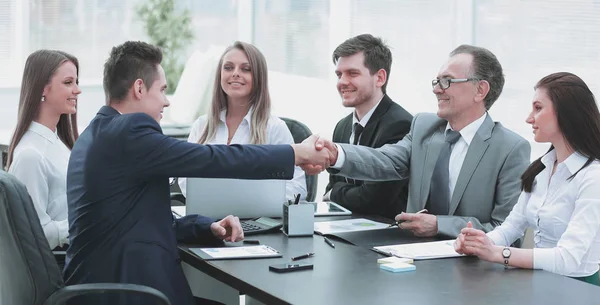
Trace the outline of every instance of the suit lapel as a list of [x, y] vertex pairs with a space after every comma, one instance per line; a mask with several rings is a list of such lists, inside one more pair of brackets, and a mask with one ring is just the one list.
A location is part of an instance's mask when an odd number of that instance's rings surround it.
[[454, 189], [449, 208], [449, 215], [453, 215], [457, 208], [467, 186], [474, 172], [481, 160], [489, 145], [488, 141], [491, 137], [494, 124], [490, 116], [488, 115], [475, 135], [469, 146]]
[[349, 140], [350, 136], [352, 132], [352, 117], [354, 114], [352, 113], [349, 119], [344, 122], [344, 125], [342, 130], [342, 134], [341, 143], [350, 143]]
[[445, 131], [446, 121], [444, 121], [431, 136], [427, 147], [426, 158], [425, 156], [423, 167], [421, 179], [421, 187], [418, 202], [420, 206], [418, 208], [419, 210], [424, 208], [426, 204], [429, 193], [431, 180], [433, 173], [434, 168], [440, 153], [445, 137], [444, 133]]
[[365, 146], [371, 146], [374, 134], [376, 130], [381, 118], [387, 111], [390, 107], [392, 102], [390, 98], [385, 94], [381, 101], [377, 106], [366, 125], [359, 140], [359, 144]]

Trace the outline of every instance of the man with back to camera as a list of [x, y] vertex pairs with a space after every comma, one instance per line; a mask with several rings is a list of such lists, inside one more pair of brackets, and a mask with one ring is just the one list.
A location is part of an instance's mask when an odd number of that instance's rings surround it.
[[[485, 48], [467, 45], [462, 45], [455, 49], [432, 82], [433, 90], [438, 102], [437, 115], [425, 113], [415, 116], [409, 133], [401, 142], [376, 149], [345, 144], [334, 144], [328, 140], [318, 139], [316, 148], [326, 147], [331, 151], [331, 162], [335, 164], [330, 171], [339, 175], [359, 179], [367, 179], [380, 181], [409, 178], [409, 195], [407, 211], [396, 216], [400, 228], [412, 231], [416, 236], [432, 236], [439, 234], [455, 238], [470, 220], [474, 227], [487, 232], [502, 223], [516, 202], [520, 192], [520, 176], [529, 164], [530, 146], [526, 140], [492, 120], [487, 111], [501, 94], [504, 83], [502, 68], [495, 55]], [[306, 164], [302, 167], [310, 174], [317, 172], [323, 168]], [[426, 208], [429, 213], [416, 213]]]
[[[386, 93], [386, 89], [391, 69], [392, 59], [392, 54], [389, 48], [381, 39], [368, 34], [362, 34], [345, 41], [336, 48], [333, 53], [333, 61], [336, 66], [335, 72], [338, 78], [337, 89], [342, 99], [342, 104], [346, 107], [353, 107], [355, 111], [338, 122], [333, 133], [333, 142], [348, 143], [378, 148], [386, 144], [398, 143], [409, 131], [413, 116], [392, 100]], [[389, 218], [393, 218], [401, 212], [405, 211], [408, 193], [408, 181], [402, 180], [374, 182], [350, 179], [330, 173], [329, 183], [326, 188], [326, 193], [323, 200], [335, 202], [356, 213], [367, 214], [376, 214]]]
[[[238, 219], [230, 215], [218, 222], [195, 214], [174, 221], [170, 209], [168, 177], [196, 177], [262, 179], [292, 179], [295, 165], [313, 158], [319, 159], [323, 166], [327, 166], [328, 158], [326, 151], [317, 154], [313, 145], [222, 145], [206, 146], [178, 140], [163, 135], [159, 122], [164, 108], [170, 105], [165, 95], [166, 83], [165, 73], [161, 65], [162, 53], [157, 47], [141, 42], [127, 42], [113, 48], [104, 68], [104, 84], [107, 106], [102, 107], [75, 144], [69, 162], [67, 180], [70, 244], [67, 254], [64, 278], [68, 285], [86, 283], [111, 282], [140, 284], [156, 288], [165, 294], [173, 304], [203, 304], [211, 301], [194, 299], [180, 265], [176, 242], [205, 243], [243, 240], [243, 233]], [[71, 304], [151, 304], [151, 298], [137, 294], [103, 295], [76, 298]]]

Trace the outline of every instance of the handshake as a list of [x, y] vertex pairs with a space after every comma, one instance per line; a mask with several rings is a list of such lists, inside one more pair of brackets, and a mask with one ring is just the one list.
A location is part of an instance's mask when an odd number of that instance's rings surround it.
[[317, 135], [312, 135], [299, 144], [293, 144], [292, 146], [295, 156], [295, 165], [300, 166], [307, 174], [312, 175], [318, 174], [330, 166], [335, 164], [337, 160], [338, 154], [337, 146], [331, 141], [321, 138]]

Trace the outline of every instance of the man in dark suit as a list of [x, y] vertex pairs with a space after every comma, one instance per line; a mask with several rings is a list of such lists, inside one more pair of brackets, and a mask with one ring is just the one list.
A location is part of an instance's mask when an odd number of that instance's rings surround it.
[[[168, 177], [203, 177], [259, 179], [292, 179], [295, 164], [301, 164], [315, 149], [297, 145], [261, 146], [204, 146], [174, 139], [163, 135], [159, 124], [163, 110], [169, 103], [165, 96], [166, 80], [164, 71], [161, 66], [162, 54], [159, 48], [140, 42], [127, 42], [114, 48], [105, 65], [104, 82], [107, 104], [98, 113], [78, 139], [72, 151], [68, 168], [67, 187], [70, 233], [70, 245], [67, 254], [64, 276], [67, 284], [114, 282], [141, 284], [156, 288], [164, 293], [173, 304], [191, 305], [196, 303], [182, 271], [176, 245], [178, 241], [211, 244], [244, 239], [238, 218], [229, 216], [219, 221], [196, 215], [191, 215], [174, 221], [170, 209]], [[102, 295], [76, 300], [75, 304], [150, 304], [151, 300], [139, 295]]]
[[[386, 144], [393, 144], [399, 141], [409, 132], [412, 119], [412, 115], [390, 99], [386, 92], [386, 88], [390, 73], [392, 60], [392, 55], [390, 49], [381, 39], [368, 34], [363, 34], [346, 40], [333, 51], [333, 60], [338, 78], [337, 88], [344, 106], [354, 108], [354, 112], [338, 122], [333, 134], [333, 141], [378, 148]], [[331, 174], [324, 199], [338, 203], [356, 213], [369, 214], [376, 214], [389, 218], [393, 218], [398, 214], [405, 211], [408, 193], [408, 180], [394, 181], [374, 182], [351, 179]]]

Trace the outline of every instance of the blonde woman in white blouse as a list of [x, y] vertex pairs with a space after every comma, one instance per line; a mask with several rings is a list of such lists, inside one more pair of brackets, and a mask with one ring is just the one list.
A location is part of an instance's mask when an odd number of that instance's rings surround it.
[[[570, 73], [562, 72], [545, 76], [536, 84], [531, 114], [527, 118], [526, 122], [532, 125], [535, 141], [552, 143], [550, 151], [532, 163], [522, 176], [522, 193], [517, 203], [503, 224], [486, 234], [469, 226], [462, 230], [455, 243], [456, 252], [477, 256], [485, 260], [515, 267], [541, 269], [578, 279], [599, 286], [600, 237], [600, 114], [593, 95], [586, 84], [578, 77]], [[534, 249], [520, 249], [508, 246], [522, 236], [528, 227], [533, 229]]]
[[[193, 123], [188, 140], [190, 142], [204, 144], [294, 144], [293, 138], [285, 123], [276, 116], [271, 115], [271, 104], [268, 86], [268, 74], [266, 61], [262, 53], [254, 46], [247, 43], [236, 41], [233, 45], [227, 48], [221, 57], [217, 69], [213, 89], [212, 103], [208, 115], [202, 116]], [[300, 194], [301, 199], [305, 199], [307, 192], [304, 172], [297, 166], [294, 173], [294, 178], [286, 183], [286, 199], [292, 199], [295, 194]], [[183, 194], [186, 195], [186, 178], [179, 178], [179, 184]]]
[[18, 110], [18, 122], [8, 150], [7, 170], [25, 185], [32, 200], [42, 227], [51, 249], [68, 244], [68, 228], [66, 182], [67, 167], [71, 149], [78, 136], [76, 117], [77, 105], [77, 98], [81, 91], [78, 85], [78, 61], [74, 56], [60, 51], [48, 50], [38, 50], [27, 58], [24, 71]]

